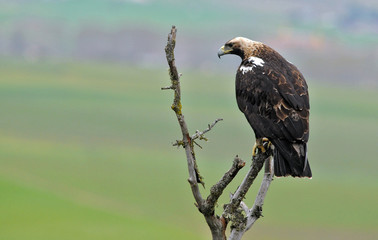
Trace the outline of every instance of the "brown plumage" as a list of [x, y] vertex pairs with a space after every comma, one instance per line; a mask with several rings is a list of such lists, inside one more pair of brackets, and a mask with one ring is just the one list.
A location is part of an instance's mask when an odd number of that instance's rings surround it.
[[303, 76], [295, 66], [286, 60], [277, 52], [268, 46], [262, 43], [253, 41], [246, 38], [238, 37], [229, 41], [219, 50], [218, 55], [233, 54], [240, 56], [242, 60], [236, 75], [236, 96], [239, 109], [243, 112], [254, 131], [258, 147], [262, 149], [261, 139], [266, 138], [273, 144], [274, 170], [276, 176], [312, 177], [311, 171], [307, 157], [307, 144], [309, 136], [309, 99], [307, 85]]

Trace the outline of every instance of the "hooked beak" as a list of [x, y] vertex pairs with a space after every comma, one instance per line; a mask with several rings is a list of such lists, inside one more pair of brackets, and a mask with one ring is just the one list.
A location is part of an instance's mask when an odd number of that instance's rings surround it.
[[229, 53], [233, 50], [230, 48], [228, 48], [224, 46], [222, 46], [218, 51], [218, 56], [219, 58], [224, 55]]

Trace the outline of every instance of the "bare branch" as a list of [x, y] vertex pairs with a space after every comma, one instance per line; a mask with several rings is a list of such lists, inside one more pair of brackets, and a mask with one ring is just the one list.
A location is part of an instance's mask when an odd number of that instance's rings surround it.
[[201, 141], [203, 139], [208, 140], [204, 138], [204, 134], [210, 131], [218, 122], [224, 120], [221, 118], [219, 118], [215, 120], [212, 124], [208, 124], [208, 128], [204, 130], [201, 132], [197, 130], [195, 134], [191, 136], [192, 140], [196, 140], [198, 137]]
[[168, 90], [173, 89], [173, 86], [170, 86], [166, 87], [162, 87], [161, 90]]
[[248, 207], [244, 202], [245, 201], [241, 201], [240, 206], [246, 215], [248, 216], [249, 212], [250, 211]]
[[243, 236], [245, 232], [249, 230], [252, 226], [262, 215], [262, 206], [269, 187], [274, 175], [273, 172], [273, 159], [271, 155], [270, 157], [265, 160], [265, 167], [264, 176], [258, 193], [254, 204], [251, 209], [245, 208], [247, 205], [243, 206], [243, 202], [241, 202], [241, 206], [246, 213], [247, 217], [246, 224], [245, 222], [245, 227], [241, 228], [233, 228], [229, 237], [229, 240], [239, 240]]
[[189, 173], [189, 182], [195, 199], [198, 205], [202, 204], [204, 200], [201, 195], [197, 182], [200, 182], [199, 175], [196, 170], [196, 166], [194, 152], [192, 148], [192, 144], [187, 125], [184, 119], [184, 115], [182, 114], [181, 95], [179, 78], [180, 76], [175, 65], [174, 51], [176, 39], [176, 35], [177, 29], [173, 25], [171, 31], [168, 38], [167, 44], [165, 48], [166, 56], [169, 67], [169, 72], [171, 83], [171, 87], [174, 91], [174, 96], [173, 103], [171, 107], [175, 113], [180, 126], [183, 137], [182, 144], [185, 150], [187, 158], [188, 169]]
[[264, 201], [266, 195], [274, 175], [273, 170], [273, 158], [271, 157], [265, 160], [265, 171], [263, 179], [258, 193], [255, 202], [253, 206], [250, 210], [250, 214], [248, 216], [246, 227], [245, 231], [249, 230], [257, 219], [261, 216], [262, 216], [262, 208]]
[[[198, 139], [207, 141], [208, 139], [204, 137], [204, 134], [210, 131], [218, 122], [224, 120], [220, 118], [217, 118], [212, 124], [208, 124], [208, 128], [204, 130], [201, 133], [198, 129], [194, 135], [192, 135], [191, 139], [194, 143], [195, 144], [201, 148], [202, 148], [199, 144], [194, 141], [194, 140]], [[182, 142], [180, 140], [176, 140], [175, 144], [174, 142], [173, 145], [174, 146], [178, 146], [182, 145]], [[171, 87], [168, 87], [163, 89], [161, 90], [170, 89], [171, 89]]]
[[222, 194], [224, 190], [237, 174], [241, 168], [245, 167], [245, 162], [242, 160], [237, 156], [236, 156], [231, 167], [229, 171], [225, 173], [223, 177], [213, 186], [212, 186], [210, 190], [210, 194], [207, 198], [206, 200], [207, 206], [214, 215], [214, 211], [215, 205], [217, 201]]
[[249, 171], [236, 191], [231, 200], [229, 204], [225, 207], [224, 214], [225, 215], [229, 214], [233, 212], [239, 207], [241, 202], [244, 198], [250, 187], [253, 183], [257, 176], [260, 170], [261, 170], [266, 159], [270, 157], [271, 153], [271, 152], [270, 148], [264, 153], [260, 153], [256, 155], [253, 159], [251, 167]]
[[[176, 38], [176, 30], [175, 26], [172, 26], [171, 32], [168, 36], [167, 44], [165, 49], [167, 61], [169, 66], [169, 73], [172, 84], [170, 88], [174, 90], [174, 99], [171, 107], [174, 111], [178, 120], [183, 137], [182, 141], [179, 140], [176, 142], [184, 147], [186, 155], [189, 174], [189, 178], [188, 181], [195, 199], [197, 208], [202, 212], [208, 207], [200, 192], [198, 183], [203, 183], [202, 178], [199, 173], [195, 158], [193, 147], [193, 142], [189, 134], [187, 125], [184, 119], [184, 116], [182, 112], [181, 98], [180, 83], [179, 78], [181, 75], [179, 74], [175, 65], [174, 50]], [[211, 231], [214, 240], [225, 240], [226, 238], [225, 233], [226, 225], [222, 219], [212, 213], [213, 214], [207, 214], [203, 213], [206, 221]]]

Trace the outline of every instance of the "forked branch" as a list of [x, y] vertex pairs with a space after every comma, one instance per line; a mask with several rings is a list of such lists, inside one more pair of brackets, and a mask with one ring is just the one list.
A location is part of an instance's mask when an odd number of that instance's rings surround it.
[[[272, 178], [271, 171], [269, 177], [266, 170], [263, 182], [254, 205], [250, 210], [247, 205], [242, 201], [264, 163], [271, 169], [268, 159], [270, 159], [271, 151], [270, 149], [264, 153], [258, 153], [253, 160], [252, 165], [242, 183], [237, 190], [232, 196], [229, 204], [225, 205], [225, 209], [221, 217], [215, 214], [215, 207], [219, 198], [223, 193], [225, 189], [238, 173], [240, 169], [245, 166], [245, 162], [236, 155], [231, 167], [215, 185], [210, 188], [210, 193], [206, 199], [202, 198], [198, 183], [204, 184], [197, 165], [194, 150], [194, 144], [196, 139], [207, 140], [204, 134], [210, 131], [221, 119], [217, 119], [204, 130], [202, 132], [197, 130], [195, 134], [190, 135], [184, 117], [182, 109], [181, 98], [180, 80], [181, 74], [178, 73], [175, 63], [174, 50], [176, 42], [176, 37], [177, 29], [173, 26], [169, 35], [165, 49], [167, 61], [169, 66], [169, 74], [171, 82], [171, 86], [163, 87], [162, 90], [167, 90], [171, 89], [175, 92], [171, 109], [175, 112], [182, 134], [182, 140], [178, 140], [173, 145], [178, 146], [182, 146], [185, 150], [187, 161], [189, 176], [188, 180], [198, 209], [203, 215], [211, 231], [213, 240], [226, 240], [226, 230], [228, 222], [232, 222], [230, 239], [241, 239], [242, 236], [253, 224], [261, 215], [261, 208], [268, 187]], [[240, 211], [243, 211], [247, 217], [241, 217]]]

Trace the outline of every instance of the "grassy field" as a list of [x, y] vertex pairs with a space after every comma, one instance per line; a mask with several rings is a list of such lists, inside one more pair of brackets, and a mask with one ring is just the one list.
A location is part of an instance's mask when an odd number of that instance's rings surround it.
[[[42, 63], [34, 64], [0, 60], [0, 213], [0, 239], [14, 240], [97, 239], [209, 239], [210, 234], [202, 217], [195, 208], [188, 184], [184, 152], [170, 145], [181, 135], [171, 107], [172, 92], [159, 90], [163, 86], [169, 85], [167, 72], [163, 69], [145, 69], [118, 65], [87, 63]], [[273, 182], [264, 206], [264, 218], [260, 219], [248, 235], [253, 239], [376, 239], [378, 235], [378, 184], [376, 179], [378, 164], [378, 91], [332, 86], [321, 86], [309, 78], [311, 103], [311, 130], [309, 146], [309, 157], [314, 176], [312, 180], [277, 179]], [[227, 76], [182, 71], [183, 110], [191, 131], [204, 128], [217, 117], [225, 119], [208, 134], [210, 141], [202, 144], [203, 149], [197, 149], [198, 163], [206, 183], [205, 194], [213, 183], [217, 181], [228, 168], [236, 154], [248, 161], [254, 140], [252, 132], [243, 116], [235, 105], [233, 73]], [[245, 201], [251, 206], [256, 185]], [[234, 191], [242, 175], [226, 191]], [[226, 199], [220, 201], [219, 213]]]

